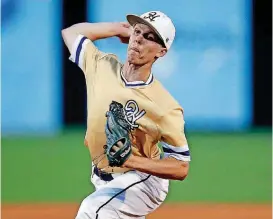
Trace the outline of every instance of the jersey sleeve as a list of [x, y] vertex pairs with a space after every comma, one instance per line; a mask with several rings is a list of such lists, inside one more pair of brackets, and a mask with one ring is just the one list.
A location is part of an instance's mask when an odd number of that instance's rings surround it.
[[191, 160], [189, 147], [187, 141], [184, 131], [184, 127], [185, 123], [182, 108], [175, 108], [177, 109], [173, 109], [162, 118], [159, 125], [161, 132], [161, 143], [164, 154], [164, 157], [172, 157], [179, 160], [184, 161], [189, 161]]
[[88, 72], [95, 72], [96, 70], [97, 62], [104, 54], [104, 53], [98, 50], [98, 49], [91, 40], [86, 37], [82, 35], [79, 35], [76, 39], [73, 45], [72, 51], [70, 56], [69, 59], [70, 60], [79, 66], [84, 73], [85, 74], [87, 74], [87, 70], [88, 68]]

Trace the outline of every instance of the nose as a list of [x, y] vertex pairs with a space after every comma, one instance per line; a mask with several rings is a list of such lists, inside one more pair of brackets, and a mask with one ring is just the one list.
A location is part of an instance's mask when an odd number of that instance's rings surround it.
[[135, 41], [139, 44], [143, 41], [143, 37], [140, 33], [139, 35], [135, 37]]

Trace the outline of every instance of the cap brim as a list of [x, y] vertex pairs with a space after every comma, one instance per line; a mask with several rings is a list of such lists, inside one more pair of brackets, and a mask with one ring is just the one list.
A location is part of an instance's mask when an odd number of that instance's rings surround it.
[[127, 15], [126, 14], [126, 18], [130, 25], [133, 26], [138, 23], [144, 24], [148, 26], [155, 31], [155, 32], [162, 41], [164, 44], [166, 48], [166, 46], [165, 41], [154, 26], [151, 23], [137, 15], [131, 14]]

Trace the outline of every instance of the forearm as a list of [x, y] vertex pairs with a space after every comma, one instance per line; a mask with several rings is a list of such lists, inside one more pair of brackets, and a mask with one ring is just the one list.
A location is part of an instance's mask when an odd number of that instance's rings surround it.
[[119, 28], [120, 24], [118, 23], [78, 23], [62, 30], [62, 36], [64, 40], [65, 43], [70, 51], [71, 52], [72, 47], [75, 40], [79, 34], [83, 35], [93, 41], [105, 38], [112, 37], [118, 35]]
[[75, 24], [63, 30], [64, 32], [67, 31], [72, 32], [77, 35], [81, 34], [93, 41], [100, 39], [106, 38], [110, 37], [115, 36], [118, 34], [117, 31], [117, 27], [118, 23], [77, 23], [79, 24]]
[[156, 176], [160, 177], [161, 178], [177, 180], [184, 180], [186, 177], [188, 173], [189, 166], [188, 162], [185, 162], [177, 160], [173, 158], [167, 158], [159, 160], [155, 160], [147, 158], [135, 156], [130, 156], [128, 160], [125, 162], [124, 167], [130, 168]]

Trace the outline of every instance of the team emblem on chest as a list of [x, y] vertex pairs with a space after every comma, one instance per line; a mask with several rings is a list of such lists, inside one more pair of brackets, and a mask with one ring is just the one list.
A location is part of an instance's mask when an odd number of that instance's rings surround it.
[[129, 100], [125, 103], [124, 107], [121, 103], [114, 101], [110, 104], [110, 111], [115, 105], [120, 112], [120, 116], [124, 118], [124, 121], [126, 121], [130, 129], [133, 130], [139, 127], [139, 124], [137, 124], [137, 121], [146, 114], [146, 111], [144, 109], [140, 110], [138, 104], [133, 100]]
[[125, 116], [126, 121], [129, 123], [132, 129], [137, 128], [140, 126], [135, 122], [145, 115], [146, 111], [144, 110], [140, 110], [137, 103], [133, 100], [128, 100], [130, 101], [127, 101], [124, 108], [123, 108]]

